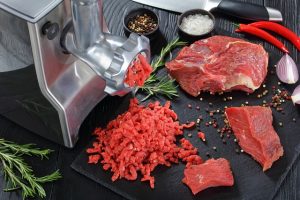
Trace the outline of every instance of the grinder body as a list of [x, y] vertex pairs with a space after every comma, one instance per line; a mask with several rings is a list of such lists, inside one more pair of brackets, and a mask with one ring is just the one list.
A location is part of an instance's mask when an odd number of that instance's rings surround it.
[[[128, 39], [108, 34], [102, 11], [102, 1], [94, 0], [63, 0], [51, 0], [38, 3], [34, 0], [27, 0], [26, 4], [21, 0], [0, 0], [0, 28], [7, 31], [1, 33], [0, 42], [4, 45], [3, 39], [11, 41], [6, 44], [6, 54], [11, 56], [12, 52], [16, 51], [26, 51], [17, 53], [13, 57], [20, 62], [15, 64], [7, 62], [0, 66], [0, 106], [0, 114], [22, 126], [48, 139], [70, 148], [74, 147], [78, 138], [79, 129], [87, 116], [100, 101], [108, 95], [117, 95], [121, 96], [131, 91], [123, 82], [127, 69], [138, 53], [142, 52], [150, 58], [149, 41], [138, 36], [132, 36]], [[94, 40], [87, 45], [84, 38], [78, 38], [84, 35], [82, 29], [94, 33], [90, 28], [95, 28], [99, 34], [94, 35]], [[98, 6], [96, 14], [87, 16], [87, 7], [77, 8], [84, 3], [93, 3]], [[93, 20], [93, 26], [99, 23], [99, 27], [93, 27], [88, 23]], [[6, 23], [8, 19], [12, 23]], [[31, 61], [35, 65], [30, 65]], [[140, 45], [131, 45], [136, 43]]]

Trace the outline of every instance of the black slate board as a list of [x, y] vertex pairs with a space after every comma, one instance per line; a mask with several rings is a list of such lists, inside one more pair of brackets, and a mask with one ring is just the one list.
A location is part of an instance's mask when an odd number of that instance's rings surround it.
[[[103, 171], [100, 165], [91, 165], [87, 164], [88, 157], [84, 150], [72, 164], [72, 168], [78, 172], [99, 183], [128, 199], [170, 199], [174, 200], [189, 199], [232, 199], [259, 200], [272, 199], [288, 172], [294, 162], [300, 153], [300, 112], [299, 108], [295, 108], [291, 101], [283, 105], [285, 114], [281, 114], [273, 109], [274, 126], [281, 140], [285, 152], [283, 157], [275, 163], [271, 169], [263, 174], [261, 166], [245, 153], [241, 154], [237, 154], [235, 150], [238, 146], [234, 143], [232, 135], [228, 140], [226, 145], [223, 144], [216, 129], [201, 124], [201, 130], [206, 133], [207, 143], [205, 144], [196, 137], [197, 130], [185, 131], [184, 137], [188, 138], [199, 150], [199, 153], [202, 158], [207, 159], [206, 152], [208, 152], [215, 158], [224, 157], [230, 161], [235, 180], [235, 185], [231, 187], [210, 188], [194, 196], [190, 191], [182, 182], [184, 166], [183, 164], [174, 165], [170, 168], [162, 167], [157, 168], [153, 173], [156, 179], [154, 190], [150, 189], [149, 184], [138, 181], [131, 181], [119, 180], [115, 182], [111, 182], [111, 173]], [[278, 80], [275, 74], [269, 73], [266, 80], [266, 88], [261, 88], [253, 94], [248, 96], [243, 92], [234, 92], [222, 95], [213, 96], [208, 94], [203, 94], [196, 98], [190, 96], [180, 89], [179, 90], [180, 97], [172, 102], [172, 107], [178, 115], [181, 122], [191, 121], [195, 121], [199, 115], [203, 116], [205, 122], [209, 121], [209, 117], [204, 108], [213, 110], [227, 106], [239, 106], [246, 101], [251, 105], [261, 105], [263, 100], [269, 101], [272, 96], [271, 92], [264, 98], [258, 100], [257, 95], [267, 88], [270, 92], [273, 85], [280, 88], [284, 88], [291, 92], [294, 86], [290, 86], [284, 85], [278, 86]], [[107, 111], [114, 111], [114, 113], [109, 113], [101, 124], [105, 126], [109, 119], [113, 119], [116, 115], [126, 111], [131, 95], [124, 98], [119, 98], [109, 97], [105, 106]], [[280, 58], [280, 55], [270, 52], [269, 67], [269, 72], [275, 69], [274, 66]], [[232, 96], [234, 101], [224, 102], [223, 98], [228, 96]], [[226, 31], [218, 31], [218, 34], [229, 35]], [[187, 133], [193, 133], [192, 139], [187, 137]], [[187, 104], [191, 104], [194, 109], [188, 109]], [[201, 110], [197, 111], [195, 106], [200, 106]], [[284, 126], [280, 127], [278, 122], [283, 122]], [[213, 145], [217, 147], [217, 151], [212, 150]], [[209, 102], [213, 102], [213, 107], [209, 107]], [[160, 100], [163, 104], [166, 100], [161, 98]], [[297, 122], [293, 122], [293, 118], [297, 118]], [[163, 69], [161, 75], [166, 75]], [[222, 120], [220, 115], [216, 119]], [[198, 100], [202, 97], [203, 101]], [[141, 99], [142, 95], [137, 97]]]

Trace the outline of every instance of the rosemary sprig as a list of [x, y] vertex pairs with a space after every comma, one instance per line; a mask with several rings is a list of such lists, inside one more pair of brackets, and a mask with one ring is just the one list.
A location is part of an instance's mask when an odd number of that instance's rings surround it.
[[168, 77], [164, 77], [157, 80], [159, 81], [152, 84], [145, 84], [142, 88], [142, 90], [148, 94], [142, 101], [144, 101], [148, 99], [150, 97], [154, 95], [164, 95], [168, 97], [170, 99], [172, 99], [172, 97], [178, 97], [177, 89], [176, 91], [177, 86], [174, 86], [174, 79], [169, 79]]
[[42, 198], [46, 197], [46, 192], [41, 184], [54, 181], [60, 179], [61, 176], [58, 170], [49, 175], [41, 177], [36, 177], [32, 168], [26, 163], [22, 157], [24, 155], [33, 156], [37, 156], [41, 158], [48, 158], [49, 153], [53, 151], [46, 149], [47, 150], [42, 150], [38, 148], [34, 148], [32, 144], [19, 145], [9, 141], [5, 141], [4, 139], [0, 139], [0, 165], [2, 165], [2, 169], [4, 176], [5, 180], [7, 183], [6, 187], [3, 191], [9, 192], [21, 189], [23, 199], [30, 197], [38, 197]]
[[157, 73], [160, 68], [165, 65], [165, 57], [169, 54], [170, 54], [173, 49], [186, 45], [186, 42], [179, 41], [179, 38], [175, 38], [177, 39], [172, 40], [167, 46], [162, 49], [159, 56], [152, 61], [151, 65], [153, 69], [151, 76], [146, 80], [144, 85], [140, 89], [148, 95], [141, 101], [144, 101], [150, 97], [154, 95], [164, 95], [171, 99], [174, 97], [178, 97], [177, 88], [176, 90], [177, 86], [173, 83], [176, 82], [172, 79], [168, 77], [159, 77], [158, 78]]
[[188, 43], [180, 41], [179, 38], [177, 38], [173, 40], [165, 47], [163, 48], [162, 49], [159, 56], [155, 59], [152, 61], [151, 65], [153, 68], [153, 73], [157, 72], [157, 70], [161, 67], [165, 65], [165, 61], [164, 61], [166, 56], [174, 49], [178, 47], [184, 46]]
[[40, 157], [41, 159], [46, 158], [48, 158], [48, 155], [53, 151], [48, 149], [42, 150], [38, 148], [34, 148], [35, 145], [33, 144], [26, 144], [22, 145], [14, 144], [14, 143], [9, 141], [5, 141], [5, 140], [0, 138], [0, 150], [3, 149], [9, 149], [14, 152], [21, 155], [36, 156]]

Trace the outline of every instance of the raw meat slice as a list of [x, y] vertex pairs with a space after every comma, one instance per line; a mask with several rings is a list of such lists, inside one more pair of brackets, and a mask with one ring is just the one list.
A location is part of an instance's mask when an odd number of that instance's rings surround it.
[[272, 111], [269, 107], [253, 106], [249, 106], [245, 107], [232, 107], [225, 110], [227, 118], [242, 149], [249, 154], [262, 165], [264, 171], [271, 168], [272, 164], [277, 160], [283, 155], [283, 148], [280, 142], [280, 139], [277, 134], [272, 125], [273, 118], [272, 115]]
[[194, 195], [200, 192], [201, 191], [211, 187], [226, 186], [232, 186], [234, 183], [234, 179], [231, 171], [229, 162], [225, 159], [221, 158], [216, 160], [214, 159], [207, 160], [205, 163], [197, 165], [192, 165], [188, 167], [185, 168], [184, 173], [184, 179], [182, 180], [191, 190]]
[[236, 90], [242, 90], [250, 93], [259, 88], [267, 75], [268, 59], [268, 54], [261, 45], [254, 44], [240, 39], [223, 36], [214, 36], [209, 38], [198, 41], [188, 47], [183, 48], [175, 59], [167, 63], [166, 66], [171, 76], [177, 80], [183, 90], [193, 96], [198, 96], [201, 91], [209, 91], [213, 93], [218, 92]]

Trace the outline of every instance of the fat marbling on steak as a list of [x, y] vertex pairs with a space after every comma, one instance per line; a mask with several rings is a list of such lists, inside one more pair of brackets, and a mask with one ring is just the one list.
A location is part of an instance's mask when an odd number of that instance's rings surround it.
[[268, 69], [268, 54], [261, 45], [254, 44], [240, 39], [224, 36], [214, 36], [209, 38], [197, 41], [188, 47], [184, 47], [176, 58], [166, 64], [166, 66], [171, 76], [180, 84], [181, 88], [191, 95], [194, 96], [198, 96], [201, 91], [208, 91], [212, 93], [235, 90], [240, 90], [251, 93], [260, 87], [266, 77]]

